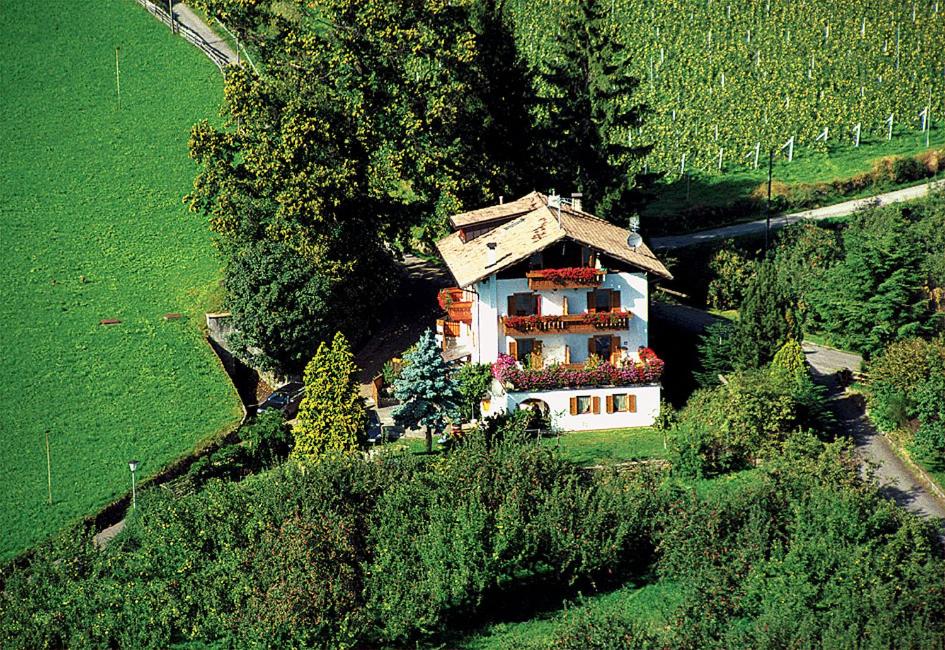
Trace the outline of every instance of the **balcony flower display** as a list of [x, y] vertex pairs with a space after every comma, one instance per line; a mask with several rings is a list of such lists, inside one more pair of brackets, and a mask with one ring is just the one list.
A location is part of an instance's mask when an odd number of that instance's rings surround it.
[[543, 329], [543, 325], [559, 321], [561, 317], [554, 315], [529, 315], [527, 316], [509, 316], [505, 317], [504, 322], [507, 328], [519, 331], [529, 331], [537, 329]]
[[582, 315], [582, 319], [584, 323], [592, 325], [599, 328], [614, 328], [622, 325], [622, 322], [629, 318], [633, 315], [627, 311], [618, 310], [607, 312], [589, 312]]
[[570, 268], [546, 269], [536, 272], [536, 277], [550, 281], [556, 284], [582, 284], [593, 285], [599, 282], [600, 277], [605, 271], [591, 267], [568, 267]]
[[560, 365], [550, 365], [541, 369], [522, 369], [510, 355], [500, 354], [498, 359], [492, 366], [493, 376], [507, 389], [518, 391], [549, 390], [576, 387], [605, 386], [621, 386], [654, 383], [660, 380], [665, 363], [649, 348], [641, 348], [639, 352], [640, 362], [628, 361], [617, 366], [606, 361], [592, 368], [572, 368]]

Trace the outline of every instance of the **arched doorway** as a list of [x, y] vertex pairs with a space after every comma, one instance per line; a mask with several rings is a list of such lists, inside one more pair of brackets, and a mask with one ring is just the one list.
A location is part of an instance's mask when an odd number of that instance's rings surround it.
[[518, 409], [527, 412], [529, 415], [528, 429], [532, 429], [545, 431], [549, 429], [551, 425], [550, 408], [546, 402], [540, 399], [534, 398], [530, 398], [519, 403]]

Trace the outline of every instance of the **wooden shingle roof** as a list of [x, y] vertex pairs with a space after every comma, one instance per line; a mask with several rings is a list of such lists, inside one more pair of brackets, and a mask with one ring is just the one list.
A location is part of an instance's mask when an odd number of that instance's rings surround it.
[[[648, 272], [670, 280], [673, 276], [644, 243], [632, 249], [626, 242], [631, 232], [563, 203], [559, 223], [558, 208], [549, 208], [547, 196], [535, 192], [516, 201], [458, 215], [451, 220], [456, 228], [505, 218], [523, 206], [537, 203], [536, 207], [476, 238], [465, 242], [458, 231], [437, 242], [437, 248], [460, 287], [467, 287], [498, 271], [513, 265], [556, 242], [568, 238]], [[489, 244], [495, 244], [494, 263], [490, 263]], [[495, 208], [506, 208], [505, 212], [484, 212]], [[458, 225], [456, 217], [463, 217]]]

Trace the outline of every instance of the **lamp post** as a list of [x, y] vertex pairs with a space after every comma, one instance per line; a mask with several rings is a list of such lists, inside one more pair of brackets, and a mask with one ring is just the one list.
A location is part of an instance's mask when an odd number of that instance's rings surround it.
[[132, 481], [132, 508], [135, 509], [136, 507], [135, 474], [139, 464], [139, 460], [130, 460], [128, 464], [131, 473]]

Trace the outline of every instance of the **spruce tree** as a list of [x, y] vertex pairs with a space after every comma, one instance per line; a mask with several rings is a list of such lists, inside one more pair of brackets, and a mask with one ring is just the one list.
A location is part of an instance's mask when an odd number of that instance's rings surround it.
[[740, 368], [759, 368], [771, 361], [777, 351], [791, 338], [798, 340], [802, 338], [800, 325], [796, 313], [796, 299], [787, 284], [778, 275], [776, 265], [770, 260], [766, 260], [759, 267], [757, 273], [749, 284], [741, 310], [734, 343], [736, 366]]
[[297, 422], [293, 432], [295, 440], [294, 455], [311, 460], [335, 453], [349, 454], [356, 451], [366, 425], [366, 414], [357, 379], [357, 369], [347, 339], [340, 333], [336, 333], [330, 346], [323, 342], [306, 368], [304, 373], [305, 395], [300, 405]]
[[560, 49], [543, 70], [538, 71], [539, 104], [538, 111], [541, 140], [545, 146], [542, 158], [549, 167], [546, 182], [562, 191], [571, 188], [584, 192], [587, 210], [625, 226], [627, 217], [643, 208], [656, 175], [641, 173], [642, 160], [652, 147], [630, 145], [631, 131], [642, 123], [644, 107], [634, 96], [640, 81], [628, 73], [630, 55], [617, 40], [617, 27], [609, 13], [609, 5], [596, 0], [582, 0], [575, 11], [565, 11], [559, 30]]
[[700, 369], [693, 372], [693, 376], [701, 387], [708, 387], [715, 386], [720, 383], [719, 376], [727, 374], [733, 370], [734, 358], [734, 339], [735, 325], [726, 321], [717, 321], [707, 327], [698, 344], [698, 352]]
[[394, 395], [401, 403], [393, 412], [394, 421], [403, 427], [414, 428], [421, 426], [425, 428], [427, 452], [432, 452], [432, 439], [434, 430], [440, 431], [445, 427], [448, 420], [457, 416], [461, 396], [450, 376], [450, 370], [443, 358], [432, 331], [428, 329], [424, 333], [412, 351], [405, 355], [405, 367], [394, 384]]

